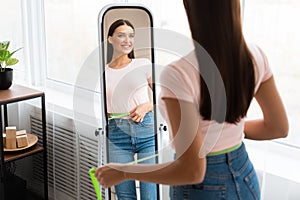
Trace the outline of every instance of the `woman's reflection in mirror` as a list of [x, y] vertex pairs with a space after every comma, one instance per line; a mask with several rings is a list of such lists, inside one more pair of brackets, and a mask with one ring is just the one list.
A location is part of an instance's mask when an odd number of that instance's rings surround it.
[[[155, 154], [155, 142], [154, 127], [153, 104], [151, 95], [152, 93], [152, 64], [150, 60], [146, 58], [135, 58], [134, 53], [134, 46], [135, 30], [133, 24], [127, 20], [123, 19], [119, 19], [111, 24], [108, 31], [107, 44], [107, 64], [105, 68], [106, 88], [107, 110], [109, 119], [108, 126], [108, 131], [109, 147], [108, 158], [109, 162], [122, 163], [129, 163], [134, 161], [134, 156], [136, 153], [138, 159], [144, 158], [149, 156]], [[115, 188], [118, 199], [137, 199], [136, 194], [136, 188], [135, 181], [129, 180], [116, 185]], [[150, 200], [157, 198], [156, 184], [140, 182], [140, 198]], [[142, 163], [155, 163], [155, 158], [144, 160]]]

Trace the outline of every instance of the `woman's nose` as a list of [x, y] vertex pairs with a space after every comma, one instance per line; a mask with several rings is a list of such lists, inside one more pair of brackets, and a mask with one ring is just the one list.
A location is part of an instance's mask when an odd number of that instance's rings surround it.
[[126, 42], [129, 42], [130, 41], [130, 37], [128, 36], [126, 36], [125, 39]]

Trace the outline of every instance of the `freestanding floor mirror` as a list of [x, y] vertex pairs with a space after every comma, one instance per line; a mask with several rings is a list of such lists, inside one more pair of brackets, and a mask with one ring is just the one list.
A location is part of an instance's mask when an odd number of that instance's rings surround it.
[[[156, 130], [157, 125], [155, 105], [156, 105], [155, 86], [154, 55], [153, 32], [153, 21], [151, 13], [147, 8], [141, 5], [131, 4], [112, 4], [103, 8], [100, 13], [98, 18], [100, 71], [101, 86], [102, 118], [103, 128], [99, 143], [104, 145], [100, 148], [104, 148], [104, 158], [99, 158], [100, 162], [106, 163], [110, 161], [110, 157], [115, 155], [116, 151], [111, 152], [110, 143], [110, 134], [112, 134], [109, 124], [111, 119], [126, 119], [130, 120], [132, 116], [128, 116], [130, 110], [123, 110], [127, 106], [132, 106], [130, 102], [139, 92], [143, 86], [142, 83], [140, 88], [130, 89], [131, 80], [143, 78], [143, 73], [147, 73], [147, 80], [152, 82], [148, 89], [148, 98], [153, 104], [153, 109], [150, 111], [153, 118], [152, 122], [154, 139], [155, 151], [149, 155], [144, 156], [144, 160], [148, 158], [154, 158], [154, 162], [157, 162], [157, 157], [152, 155], [157, 153], [158, 146]], [[118, 74], [123, 68], [117, 70], [109, 68], [115, 57], [130, 48], [134, 54], [133, 60], [139, 60], [142, 66], [136, 68], [114, 79], [114, 74]], [[129, 33], [121, 31], [112, 36], [113, 32], [119, 26], [115, 25], [118, 20], [125, 20], [130, 23], [131, 31]], [[102, 194], [105, 195], [105, 199], [116, 199], [116, 192], [115, 187], [105, 190], [102, 189]], [[143, 188], [140, 183], [135, 182], [137, 199], [140, 199], [140, 194]], [[139, 160], [143, 160], [143, 156], [139, 158], [139, 151], [134, 156], [135, 162], [139, 162]], [[155, 184], [156, 192], [156, 199], [159, 199], [159, 186]], [[119, 42], [115, 47], [112, 54], [111, 47], [114, 43]], [[134, 47], [132, 47], [133, 44], [124, 40], [134, 40]], [[135, 124], [144, 123], [141, 121], [134, 121]], [[123, 103], [127, 105], [124, 106], [117, 106]], [[134, 65], [132, 60], [128, 65]], [[120, 125], [119, 130], [123, 129]], [[137, 131], [136, 136], [140, 135]], [[135, 61], [134, 64], [139, 63]]]

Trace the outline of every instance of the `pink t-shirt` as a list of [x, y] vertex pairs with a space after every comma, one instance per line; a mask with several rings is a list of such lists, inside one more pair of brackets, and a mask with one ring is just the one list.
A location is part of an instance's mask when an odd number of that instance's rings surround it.
[[[198, 63], [194, 51], [179, 60], [167, 66], [163, 71], [160, 78], [161, 93], [160, 94], [159, 103], [162, 109], [160, 109], [163, 115], [168, 116], [164, 114], [164, 102], [162, 98], [175, 98], [189, 102], [192, 102], [199, 109], [200, 93]], [[211, 121], [200, 119], [200, 125], [204, 140], [204, 145], [207, 153], [211, 152], [215, 152], [229, 148], [240, 143], [244, 137], [244, 119], [241, 119], [239, 123], [235, 124], [226, 123], [220, 124], [215, 121]], [[272, 77], [272, 73], [267, 58], [260, 48], [255, 45], [248, 45], [255, 61], [255, 91], [256, 93], [261, 83]]]
[[133, 109], [138, 105], [151, 101], [148, 80], [152, 75], [152, 65], [149, 59], [143, 58], [138, 58], [136, 59], [132, 59], [131, 63], [124, 67], [120, 69], [114, 69], [107, 66], [105, 70], [106, 86], [107, 110], [110, 113], [122, 113], [129, 112]]

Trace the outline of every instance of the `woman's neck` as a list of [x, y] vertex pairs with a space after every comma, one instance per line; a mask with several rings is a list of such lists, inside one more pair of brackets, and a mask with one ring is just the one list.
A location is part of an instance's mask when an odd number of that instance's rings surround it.
[[122, 55], [122, 56], [115, 58], [114, 56], [112, 60], [108, 65], [110, 68], [119, 69], [127, 66], [127, 65], [133, 60], [129, 58], [128, 55]]

